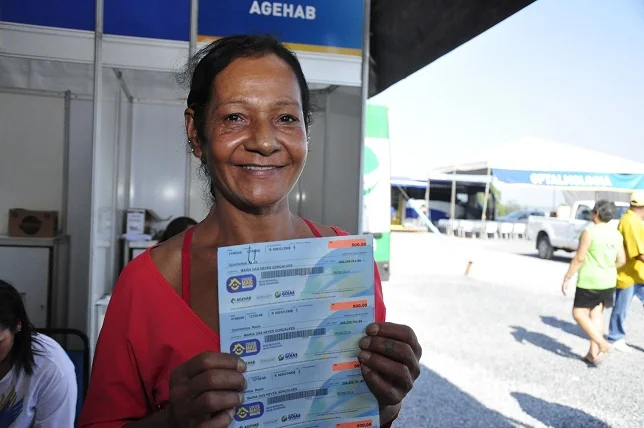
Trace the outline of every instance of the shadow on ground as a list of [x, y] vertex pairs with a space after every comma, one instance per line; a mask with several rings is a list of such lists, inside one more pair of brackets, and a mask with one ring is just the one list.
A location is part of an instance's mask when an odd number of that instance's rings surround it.
[[568, 358], [577, 359], [582, 357], [572, 352], [571, 348], [564, 344], [544, 334], [530, 331], [522, 327], [516, 326], [509, 327], [514, 330], [511, 333], [515, 340], [520, 343], [529, 343], [560, 356]]
[[401, 412], [393, 427], [435, 428], [454, 427], [472, 427], [476, 428], [491, 427], [498, 428], [529, 427], [522, 423], [506, 417], [500, 413], [486, 407], [472, 396], [464, 392], [447, 380], [425, 366], [421, 366], [421, 374], [409, 395], [405, 398]]
[[541, 316], [542, 322], [547, 325], [552, 327], [557, 328], [569, 334], [579, 337], [583, 339], [588, 339], [588, 338], [581, 328], [576, 324], [566, 321], [550, 316]]
[[545, 426], [556, 428], [609, 428], [608, 424], [580, 410], [567, 406], [546, 401], [524, 393], [513, 392], [511, 395], [517, 400], [523, 411], [535, 419], [540, 420]]
[[[568, 264], [571, 262], [572, 256], [565, 256], [554, 254], [551, 260], [552, 261], [559, 262], [563, 263]], [[537, 255], [539, 254], [529, 253], [522, 253], [521, 256], [528, 257], [536, 259], [540, 259], [541, 258]]]

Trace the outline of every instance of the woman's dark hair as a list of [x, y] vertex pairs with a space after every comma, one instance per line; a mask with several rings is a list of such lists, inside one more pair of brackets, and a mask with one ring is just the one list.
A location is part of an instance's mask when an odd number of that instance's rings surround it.
[[610, 201], [604, 200], [600, 200], [596, 202], [596, 203], [592, 211], [597, 215], [600, 221], [607, 223], [614, 219], [617, 213], [617, 209], [615, 203]]
[[[179, 83], [184, 84], [189, 83], [189, 93], [186, 106], [194, 111], [194, 120], [197, 134], [200, 139], [205, 139], [205, 128], [207, 108], [211, 100], [213, 83], [217, 75], [235, 60], [241, 58], [259, 58], [270, 55], [274, 55], [286, 62], [293, 72], [299, 83], [303, 115], [307, 131], [312, 121], [311, 106], [311, 94], [300, 64], [296, 56], [277, 39], [270, 35], [238, 35], [218, 39], [202, 49], [191, 58], [185, 71], [179, 78]], [[201, 160], [202, 171], [206, 177], [210, 176], [204, 156]], [[211, 184], [210, 190], [214, 197], [213, 189]]]
[[[9, 354], [10, 362], [17, 371], [24, 370], [27, 375], [32, 375], [34, 367], [34, 355], [39, 353], [33, 349], [33, 344], [38, 341], [36, 332], [28, 317], [21, 297], [17, 290], [10, 284], [0, 279], [0, 329], [7, 329], [15, 335], [13, 347]], [[20, 331], [18, 331], [18, 325], [20, 321], [21, 327]]]
[[170, 222], [158, 241], [163, 242], [184, 231], [189, 227], [197, 224], [197, 222], [191, 218], [187, 217], [178, 217]]

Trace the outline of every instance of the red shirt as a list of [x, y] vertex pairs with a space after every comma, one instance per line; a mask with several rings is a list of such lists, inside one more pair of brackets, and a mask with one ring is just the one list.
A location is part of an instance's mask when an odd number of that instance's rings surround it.
[[[220, 351], [219, 337], [189, 306], [188, 293], [184, 292], [185, 300], [175, 291], [156, 267], [148, 250], [128, 264], [121, 274], [110, 301], [96, 347], [91, 379], [83, 410], [79, 422], [79, 427], [119, 428], [130, 422], [141, 420], [164, 408], [168, 404], [170, 375], [175, 367], [206, 351]], [[380, 278], [376, 267], [375, 272], [375, 322], [385, 322], [385, 311]], [[189, 287], [185, 278], [189, 278], [189, 263], [182, 262], [183, 272], [183, 289], [187, 291]], [[191, 229], [186, 233], [183, 261], [190, 247]], [[309, 224], [315, 236], [321, 236], [314, 226]], [[342, 230], [334, 229], [339, 235], [347, 235]]]

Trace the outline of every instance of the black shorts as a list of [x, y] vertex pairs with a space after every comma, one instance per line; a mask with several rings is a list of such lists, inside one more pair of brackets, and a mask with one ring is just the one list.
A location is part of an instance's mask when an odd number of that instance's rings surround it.
[[580, 288], [576, 288], [573, 307], [578, 308], [586, 308], [591, 309], [602, 303], [605, 308], [611, 308], [614, 304], [615, 288], [613, 288], [602, 290], [592, 290]]

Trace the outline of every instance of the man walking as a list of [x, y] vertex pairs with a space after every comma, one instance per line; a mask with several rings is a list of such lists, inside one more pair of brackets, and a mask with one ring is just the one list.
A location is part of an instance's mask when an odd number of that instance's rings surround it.
[[620, 220], [618, 228], [623, 237], [626, 256], [626, 264], [618, 270], [617, 286], [615, 302], [609, 325], [609, 341], [613, 342], [613, 349], [624, 352], [631, 352], [624, 339], [626, 334], [624, 324], [629, 308], [634, 296], [637, 296], [644, 304], [644, 192], [638, 191], [632, 194], [630, 200], [630, 208]]

